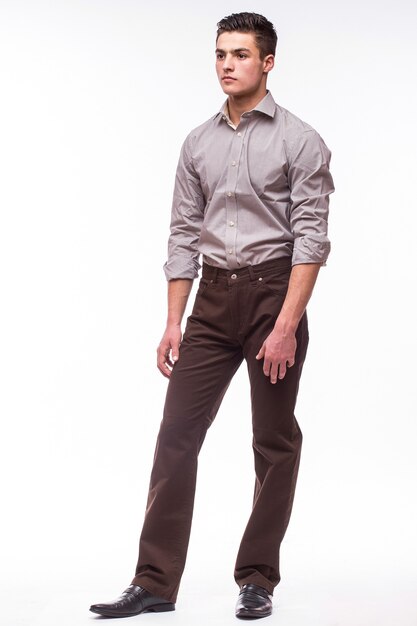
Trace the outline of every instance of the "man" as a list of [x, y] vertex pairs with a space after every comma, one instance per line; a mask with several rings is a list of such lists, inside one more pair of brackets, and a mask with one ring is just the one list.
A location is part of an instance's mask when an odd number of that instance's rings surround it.
[[[327, 228], [329, 194], [334, 191], [329, 165], [331, 154], [317, 131], [275, 102], [266, 87], [268, 73], [273, 69], [277, 37], [273, 25], [261, 15], [241, 12], [222, 19], [217, 26], [216, 73], [227, 99], [221, 111], [188, 135], [181, 149], [174, 190], [168, 258], [164, 268], [168, 282], [168, 323], [158, 350], [158, 368], [169, 380], [164, 412], [157, 441], [137, 565], [132, 583], [114, 602], [92, 605], [91, 610], [102, 615], [121, 617], [149, 611], [173, 611], [186, 559], [193, 510], [198, 454], [226, 390], [242, 359], [246, 360], [250, 379], [256, 480], [252, 511], [236, 559], [234, 577], [240, 588], [235, 614], [240, 618], [262, 617], [271, 614], [273, 589], [279, 582], [279, 551], [290, 517], [299, 465], [302, 434], [293, 412], [308, 342], [306, 308], [321, 265], [325, 263], [330, 250]], [[203, 257], [203, 269], [193, 309], [182, 338], [181, 322], [194, 278], [198, 275], [200, 253]]]

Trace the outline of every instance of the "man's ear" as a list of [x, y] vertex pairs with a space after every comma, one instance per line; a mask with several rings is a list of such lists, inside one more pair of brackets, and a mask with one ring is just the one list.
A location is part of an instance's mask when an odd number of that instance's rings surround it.
[[272, 70], [274, 66], [274, 62], [275, 60], [274, 55], [270, 54], [266, 56], [263, 61], [264, 65], [264, 72], [268, 72]]

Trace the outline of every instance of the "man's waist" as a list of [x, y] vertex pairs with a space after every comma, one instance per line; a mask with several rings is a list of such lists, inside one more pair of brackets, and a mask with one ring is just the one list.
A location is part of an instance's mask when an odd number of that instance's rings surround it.
[[243, 278], [247, 277], [252, 278], [256, 278], [269, 271], [286, 269], [291, 271], [292, 263], [292, 258], [289, 256], [283, 256], [281, 257], [267, 260], [258, 264], [250, 265], [246, 265], [238, 268], [230, 269], [221, 268], [210, 264], [204, 261], [202, 267], [202, 277], [209, 280], [214, 280], [218, 278]]

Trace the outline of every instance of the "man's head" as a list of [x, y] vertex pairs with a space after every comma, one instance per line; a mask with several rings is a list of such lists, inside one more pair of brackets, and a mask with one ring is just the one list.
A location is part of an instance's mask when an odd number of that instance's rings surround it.
[[271, 54], [275, 57], [277, 41], [277, 35], [273, 24], [260, 14], [245, 12], [230, 15], [218, 22], [217, 27], [218, 28], [216, 42], [222, 33], [229, 32], [252, 33], [254, 36], [255, 42], [258, 49], [261, 60]]
[[218, 23], [216, 46], [216, 70], [218, 78], [224, 92], [232, 97], [261, 97], [265, 91], [267, 75], [274, 65], [274, 56], [276, 48], [277, 36], [273, 26], [265, 17], [254, 13], [237, 13], [224, 18]]

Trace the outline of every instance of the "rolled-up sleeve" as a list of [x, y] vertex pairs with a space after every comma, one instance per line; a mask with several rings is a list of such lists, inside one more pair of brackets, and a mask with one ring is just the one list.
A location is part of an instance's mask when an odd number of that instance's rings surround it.
[[329, 254], [331, 245], [327, 235], [329, 206], [329, 194], [335, 190], [332, 176], [329, 170], [331, 152], [315, 129], [304, 131], [296, 142], [289, 158], [288, 181], [290, 188], [291, 203], [290, 210], [290, 224], [294, 242], [292, 265], [304, 263], [320, 263], [325, 266]]
[[182, 146], [176, 172], [171, 215], [170, 234], [168, 242], [168, 258], [163, 267], [167, 280], [180, 278], [187, 279], [193, 279], [197, 277], [200, 268], [199, 253], [197, 248], [204, 216], [205, 201], [199, 177], [193, 166], [192, 155], [191, 151], [193, 138], [190, 133], [185, 140]]

